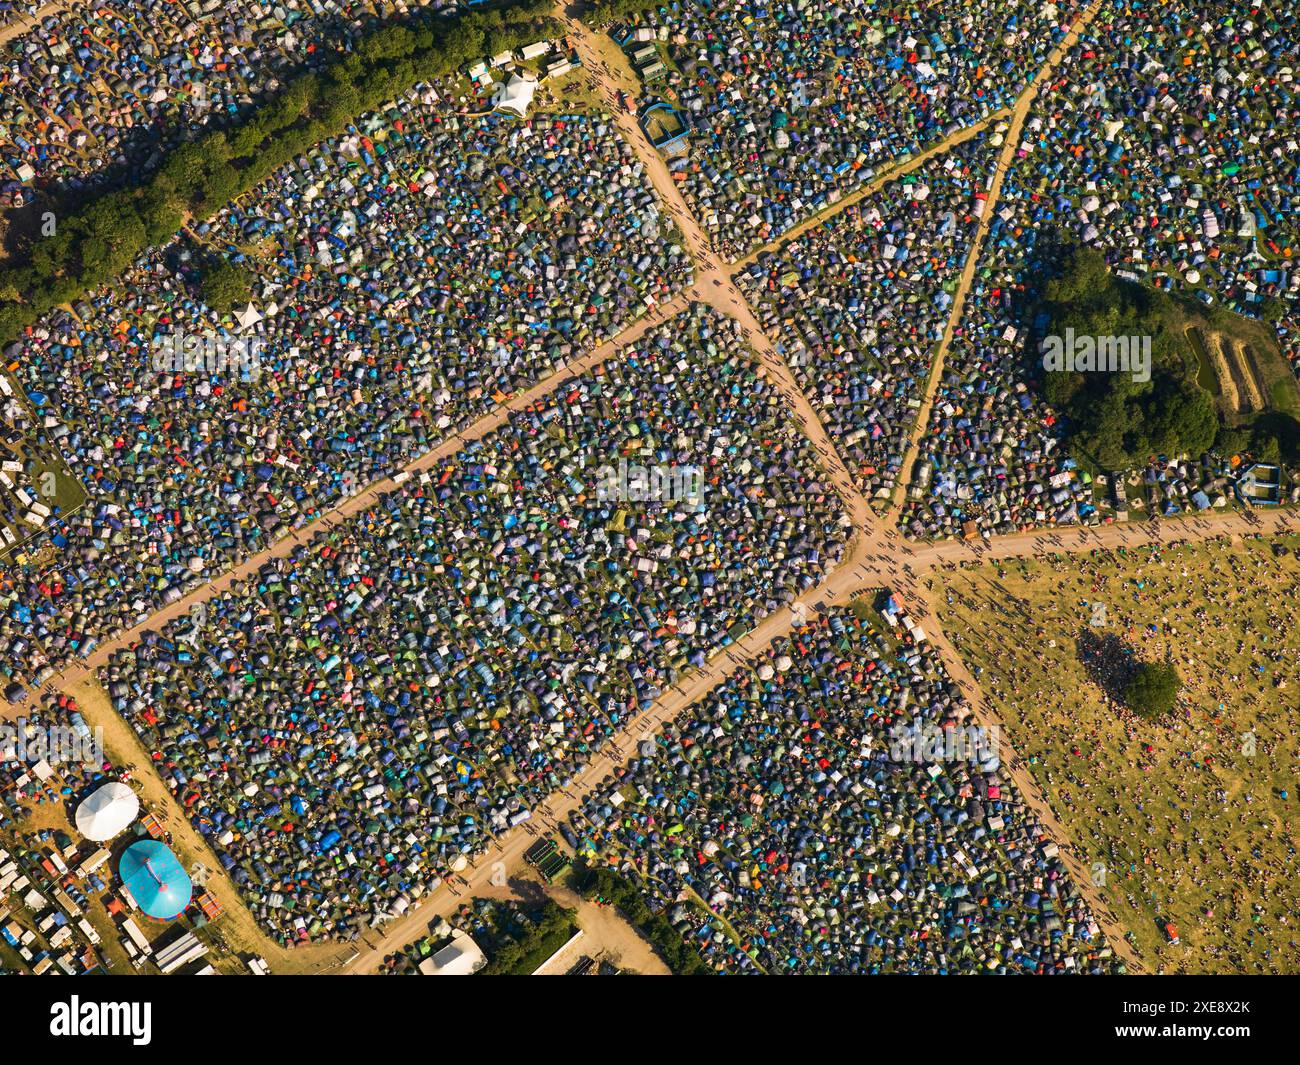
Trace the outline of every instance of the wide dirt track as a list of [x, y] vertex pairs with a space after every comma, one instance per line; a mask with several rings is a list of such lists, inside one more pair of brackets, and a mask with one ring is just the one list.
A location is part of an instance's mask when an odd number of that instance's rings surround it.
[[[356, 945], [314, 945], [295, 956], [253, 932], [272, 968], [359, 973], [374, 972], [384, 957], [423, 934], [434, 919], [453, 911], [470, 895], [500, 893], [501, 872], [520, 868], [523, 852], [539, 834], [554, 829], [613, 770], [625, 763], [638, 741], [693, 704], [795, 626], [798, 614], [846, 604], [870, 589], [891, 588], [924, 625], [932, 643], [983, 725], [1001, 724], [929, 609], [921, 579], [954, 564], [1057, 553], [1071, 553], [1300, 529], [1300, 520], [1283, 510], [1262, 515], [1243, 512], [1096, 528], [1048, 528], [972, 542], [909, 543], [893, 528], [906, 477], [927, 424], [944, 357], [975, 273], [990, 218], [997, 207], [1003, 176], [1014, 158], [1024, 120], [1040, 85], [1050, 77], [1066, 48], [1101, 9], [1096, 1], [1078, 16], [1066, 40], [1053, 51], [1011, 110], [995, 113], [877, 176], [866, 185], [734, 263], [722, 261], [673, 180], [662, 156], [644, 136], [634, 115], [617, 106], [617, 92], [637, 92], [636, 79], [622, 51], [606, 36], [561, 13], [590, 83], [641, 162], [662, 203], [681, 230], [695, 269], [694, 284], [682, 295], [653, 309], [623, 332], [508, 401], [409, 464], [403, 472], [415, 474], [456, 453], [464, 444], [501, 428], [511, 414], [553, 391], [564, 379], [591, 370], [695, 300], [734, 318], [821, 458], [827, 480], [843, 498], [853, 531], [841, 562], [793, 604], [766, 617], [745, 636], [692, 672], [610, 741], [560, 790], [534, 811], [534, 819], [498, 837], [487, 851], [401, 918], [370, 931]], [[998, 121], [1008, 123], [983, 213], [959, 283], [888, 514], [879, 516], [859, 489], [819, 417], [732, 278], [737, 268], [897, 177]], [[370, 485], [311, 524], [100, 645], [91, 657], [52, 677], [46, 689], [76, 692], [83, 700], [110, 654], [255, 572], [267, 559], [285, 555], [316, 531], [362, 511], [398, 483], [390, 478]], [[1135, 972], [1142, 969], [1045, 796], [1016, 757], [1007, 757], [1004, 766], [1047, 833], [1053, 837], [1114, 950]], [[139, 745], [123, 722], [114, 720], [114, 738]], [[90, 700], [91, 716], [113, 715], [104, 698]]]

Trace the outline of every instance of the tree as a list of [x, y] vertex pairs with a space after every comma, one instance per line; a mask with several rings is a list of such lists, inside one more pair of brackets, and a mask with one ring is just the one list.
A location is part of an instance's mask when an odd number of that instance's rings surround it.
[[1186, 453], [1194, 457], [1201, 455], [1212, 446], [1218, 427], [1217, 415], [1208, 393], [1171, 376], [1164, 376], [1144, 415], [1156, 450], [1169, 454]]
[[1278, 297], [1272, 296], [1263, 300], [1260, 306], [1260, 314], [1264, 321], [1276, 324], [1282, 321], [1286, 314], [1286, 303]]
[[[1051, 330], [1058, 343], [1070, 335], [1097, 343], [1123, 341], [1131, 357], [1150, 356], [1147, 364], [1107, 365], [1097, 360], [1091, 370], [1044, 362], [1044, 397], [1065, 416], [1067, 432], [1087, 455], [1104, 469], [1120, 469], [1145, 463], [1152, 454], [1200, 456], [1213, 445], [1220, 425], [1211, 395], [1197, 385], [1189, 371], [1193, 363], [1175, 319], [1175, 303], [1161, 291], [1112, 277], [1100, 252], [1085, 248], [1069, 252], [1062, 274], [1045, 285]], [[1132, 343], [1141, 345], [1134, 353]]]
[[169, 155], [160, 169], [160, 173], [170, 184], [181, 198], [188, 202], [194, 197], [202, 182], [207, 166], [203, 150], [194, 141], [178, 145]]
[[0, 307], [0, 337], [8, 338], [16, 336], [27, 326], [33, 323], [36, 316], [30, 309], [14, 304], [7, 304]]
[[1172, 663], [1166, 661], [1158, 663], [1141, 663], [1125, 686], [1124, 695], [1125, 702], [1133, 712], [1148, 720], [1154, 720], [1168, 713], [1173, 707], [1182, 684], [1180, 676]]
[[1300, 465], [1300, 424], [1292, 414], [1281, 411], [1267, 411], [1257, 416], [1251, 427], [1251, 450], [1261, 462], [1283, 462], [1289, 465]]
[[357, 51], [366, 62], [373, 63], [383, 59], [404, 58], [411, 54], [415, 46], [414, 36], [407, 27], [399, 25], [390, 25], [374, 32], [362, 42]]
[[167, 181], [160, 176], [141, 192], [138, 209], [148, 243], [153, 245], [162, 243], [177, 231], [183, 223], [183, 214]]
[[1276, 464], [1281, 461], [1281, 451], [1278, 439], [1265, 428], [1259, 426], [1252, 435], [1250, 449], [1254, 458], [1260, 462]]
[[1065, 270], [1061, 276], [1047, 283], [1045, 295], [1049, 301], [1060, 304], [1087, 305], [1106, 295], [1112, 284], [1109, 269], [1102, 254], [1093, 248], [1077, 248], [1070, 254]]
[[1226, 456], [1243, 453], [1249, 449], [1252, 435], [1245, 429], [1240, 427], [1230, 427], [1226, 425], [1220, 428], [1215, 441], [1215, 448], [1221, 455]]
[[201, 286], [202, 297], [205, 303], [220, 314], [226, 314], [250, 300], [254, 276], [249, 270], [224, 259], [218, 259], [210, 265], [203, 275]]
[[617, 20], [639, 15], [653, 11], [659, 6], [660, 0], [597, 0], [597, 2], [588, 5], [581, 17], [586, 24], [595, 27], [600, 27]]
[[98, 283], [105, 277], [117, 274], [127, 266], [145, 244], [146, 232], [130, 193], [119, 191], [104, 196], [90, 203], [67, 227], [74, 234], [81, 274], [88, 287]]

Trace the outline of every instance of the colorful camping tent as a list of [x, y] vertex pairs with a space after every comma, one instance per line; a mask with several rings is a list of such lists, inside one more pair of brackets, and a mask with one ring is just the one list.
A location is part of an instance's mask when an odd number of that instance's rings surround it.
[[118, 867], [119, 875], [137, 904], [146, 915], [154, 919], [169, 920], [180, 914], [189, 903], [192, 893], [191, 880], [171, 850], [164, 844], [155, 840], [145, 840], [132, 845], [123, 854]]

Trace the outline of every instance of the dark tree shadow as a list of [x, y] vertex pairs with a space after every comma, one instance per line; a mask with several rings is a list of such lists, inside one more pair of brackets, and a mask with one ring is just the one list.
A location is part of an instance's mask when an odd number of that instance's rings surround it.
[[535, 879], [519, 877], [511, 877], [508, 881], [508, 886], [526, 910], [538, 909], [547, 900], [548, 896], [542, 884]]
[[1136, 670], [1138, 660], [1132, 649], [1113, 633], [1100, 628], [1085, 627], [1077, 640], [1078, 656], [1089, 678], [1100, 687], [1109, 698], [1118, 702], [1123, 702], [1125, 689]]

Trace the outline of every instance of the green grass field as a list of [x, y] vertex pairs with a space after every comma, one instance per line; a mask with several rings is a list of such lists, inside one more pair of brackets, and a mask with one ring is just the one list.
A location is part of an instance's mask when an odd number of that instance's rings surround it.
[[[932, 583], [940, 618], [1004, 722], [1008, 740], [1041, 784], [1113, 910], [1151, 969], [1172, 972], [1300, 972], [1300, 890], [1297, 886], [1297, 708], [1300, 686], [1300, 536], [1281, 539], [1285, 557], [1269, 541], [1214, 542], [1165, 550], [988, 565], [951, 573]], [[1122, 706], [1122, 681], [1131, 659], [1157, 660], [1170, 657], [1185, 681], [1178, 706], [1166, 721], [1144, 723]], [[1182, 944], [1166, 943], [1161, 927], [1166, 920], [1176, 924]]]

